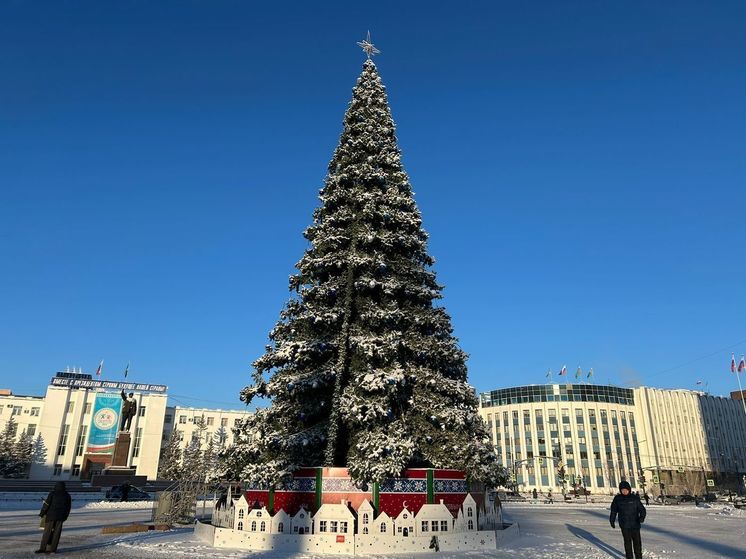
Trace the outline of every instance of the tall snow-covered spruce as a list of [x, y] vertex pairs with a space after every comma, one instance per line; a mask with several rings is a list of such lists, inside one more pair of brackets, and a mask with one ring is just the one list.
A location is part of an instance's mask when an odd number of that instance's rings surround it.
[[467, 381], [466, 354], [458, 347], [447, 312], [433, 303], [442, 297], [426, 247], [427, 238], [401, 158], [387, 96], [374, 62], [366, 60], [344, 118], [344, 128], [320, 194], [322, 204], [314, 213], [313, 224], [303, 233], [310, 244], [289, 281], [292, 294], [271, 334], [265, 354], [254, 362], [253, 384], [243, 390], [240, 398], [248, 404], [257, 396], [271, 399], [271, 406], [260, 410], [236, 430], [236, 442], [226, 456], [231, 475], [259, 484], [281, 484], [293, 470], [303, 466], [346, 466], [354, 480], [361, 485], [399, 475], [405, 467], [463, 468], [471, 479], [497, 484], [504, 481], [504, 470], [498, 466], [484, 424], [478, 414], [476, 394]]

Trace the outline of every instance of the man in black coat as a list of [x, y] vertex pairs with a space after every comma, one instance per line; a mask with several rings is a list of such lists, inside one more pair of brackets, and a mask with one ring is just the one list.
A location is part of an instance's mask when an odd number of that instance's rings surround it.
[[615, 528], [615, 522], [618, 518], [624, 541], [626, 559], [643, 559], [641, 544], [640, 528], [646, 517], [646, 510], [637, 496], [631, 493], [631, 485], [626, 481], [622, 481], [619, 485], [620, 494], [616, 495], [612, 501], [609, 521], [612, 528]]
[[45, 526], [41, 541], [40, 547], [35, 553], [55, 553], [58, 545], [61, 534], [63, 522], [68, 518], [71, 508], [71, 496], [66, 490], [64, 481], [56, 482], [54, 489], [48, 495], [44, 502], [39, 515], [45, 518]]

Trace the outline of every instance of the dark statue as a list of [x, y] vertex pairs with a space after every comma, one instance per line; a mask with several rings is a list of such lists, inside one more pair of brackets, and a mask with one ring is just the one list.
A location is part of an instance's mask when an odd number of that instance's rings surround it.
[[120, 427], [120, 431], [129, 431], [131, 426], [132, 418], [137, 414], [137, 403], [134, 397], [134, 393], [130, 392], [129, 395], [125, 395], [124, 389], [120, 393], [123, 400]]

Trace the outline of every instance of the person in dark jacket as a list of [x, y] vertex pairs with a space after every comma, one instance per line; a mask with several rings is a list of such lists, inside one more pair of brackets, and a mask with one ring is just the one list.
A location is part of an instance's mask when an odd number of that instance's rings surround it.
[[63, 522], [67, 520], [71, 509], [71, 496], [66, 490], [64, 481], [56, 482], [54, 489], [50, 492], [45, 500], [39, 515], [45, 518], [45, 526], [41, 541], [40, 547], [35, 553], [55, 553], [57, 549], [62, 529]]
[[626, 559], [643, 559], [641, 543], [640, 528], [646, 517], [646, 510], [641, 501], [638, 497], [631, 493], [631, 485], [626, 481], [622, 481], [619, 485], [619, 494], [615, 496], [612, 502], [609, 521], [612, 528], [616, 528], [615, 523], [618, 517], [619, 524], [623, 535]]
[[645, 505], [648, 506], [649, 506], [649, 496], [646, 491], [644, 494]]
[[121, 494], [120, 499], [121, 502], [125, 502], [128, 501], [128, 498], [130, 490], [130, 484], [126, 482], [120, 486], [120, 490]]

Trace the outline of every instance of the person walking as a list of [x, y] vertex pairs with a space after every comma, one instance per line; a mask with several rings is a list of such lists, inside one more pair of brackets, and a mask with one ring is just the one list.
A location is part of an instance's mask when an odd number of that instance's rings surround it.
[[622, 481], [619, 485], [619, 489], [620, 493], [615, 496], [612, 502], [610, 515], [609, 519], [611, 527], [616, 528], [615, 523], [618, 518], [623, 537], [626, 559], [643, 559], [640, 532], [640, 528], [646, 517], [646, 510], [640, 499], [632, 493], [630, 484], [626, 481]]
[[71, 496], [67, 491], [64, 482], [60, 481], [55, 484], [53, 491], [50, 492], [44, 502], [39, 515], [45, 519], [45, 525], [40, 547], [35, 553], [56, 553], [64, 521], [66, 521], [70, 513], [71, 507]]
[[127, 502], [130, 490], [130, 485], [128, 482], [124, 482], [121, 486], [120, 489], [121, 493], [120, 500], [122, 502]]
[[547, 499], [549, 504], [553, 504], [553, 500], [552, 489], [548, 490]]
[[649, 496], [646, 491], [644, 494], [645, 505], [648, 506], [649, 506]]
[[536, 501], [538, 498], [538, 493], [536, 488], [534, 488], [532, 492], [532, 496], [534, 501]]

